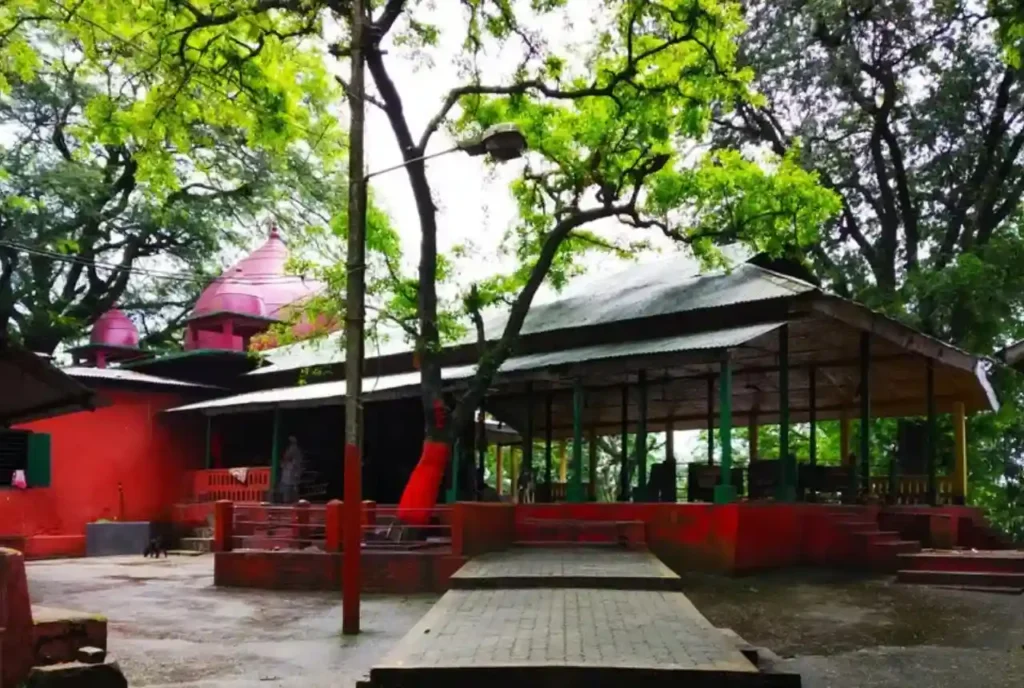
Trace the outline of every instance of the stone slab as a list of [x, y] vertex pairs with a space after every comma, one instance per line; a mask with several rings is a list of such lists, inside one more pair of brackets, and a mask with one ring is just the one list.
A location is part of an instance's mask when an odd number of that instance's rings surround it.
[[452, 589], [576, 588], [653, 591], [677, 591], [681, 589], [681, 579], [654, 555], [645, 551], [630, 551], [595, 548], [565, 548], [515, 549], [481, 555], [470, 560], [452, 576], [450, 583]]
[[169, 542], [169, 527], [165, 524], [145, 521], [135, 522], [96, 522], [86, 524], [86, 556], [92, 557], [97, 556], [142, 555], [152, 538], [159, 536], [164, 538], [165, 543]]
[[450, 590], [371, 672], [370, 680], [378, 688], [486, 685], [490, 688], [531, 684], [552, 685], [622, 686], [631, 683], [646, 686], [795, 686], [791, 678], [762, 675], [723, 634], [712, 626], [682, 593], [658, 590], [550, 589]]

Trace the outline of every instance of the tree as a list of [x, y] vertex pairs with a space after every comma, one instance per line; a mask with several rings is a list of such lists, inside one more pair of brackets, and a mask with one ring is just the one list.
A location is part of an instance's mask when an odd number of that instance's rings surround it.
[[317, 22], [269, 12], [208, 17], [189, 2], [14, 0], [0, 7], [0, 127], [10, 135], [0, 145], [0, 330], [11, 331], [33, 350], [52, 352], [59, 343], [74, 337], [117, 302], [142, 316], [149, 345], [167, 346], [206, 280], [222, 247], [247, 238], [267, 215], [294, 232], [344, 228], [343, 132], [333, 112], [340, 91], [324, 70], [323, 55], [299, 39], [317, 33]]
[[[446, 446], [469, 422], [496, 370], [511, 353], [534, 295], [546, 279], [557, 286], [578, 269], [580, 255], [598, 245], [628, 252], [632, 244], [610, 244], [589, 229], [598, 220], [617, 220], [638, 232], [659, 232], [685, 245], [705, 261], [716, 261], [715, 241], [743, 241], [777, 253], [786, 244], [811, 242], [820, 223], [839, 208], [836, 199], [788, 156], [754, 161], [729, 150], [703, 154], [695, 148], [704, 140], [714, 105], [748, 98], [749, 73], [735, 66], [736, 38], [743, 26], [737, 4], [704, 0], [604, 0], [595, 12], [592, 2], [583, 5], [594, 19], [584, 56], [554, 49], [543, 32], [531, 28], [531, 17], [558, 21], [569, 16], [566, 0], [463, 0], [465, 23], [443, 29], [459, 31], [464, 40], [465, 84], [446, 94], [424, 130], [414, 134], [405, 113], [405, 104], [388, 71], [404, 50], [429, 51], [443, 30], [429, 22], [430, 2], [390, 0], [372, 5], [363, 48], [374, 89], [365, 99], [385, 112], [402, 153], [420, 223], [421, 247], [418, 273], [413, 280], [392, 270], [400, 291], [395, 318], [414, 342], [421, 368], [427, 441]], [[317, 32], [325, 12], [346, 21], [351, 7], [343, 0], [235, 0], [224, 2], [125, 3], [101, 0], [87, 3], [91, 16], [117, 16], [145, 30], [141, 41], [166, 59], [154, 65], [174, 95], [183, 79], [239, 117], [237, 104], [191, 82], [196, 74], [217, 73], [231, 91], [276, 114], [270, 121], [246, 121], [262, 142], [281, 147], [298, 137], [288, 118], [312, 111], [326, 91], [321, 79], [296, 83], [296, 71], [314, 61], [294, 40]], [[460, 136], [474, 135], [497, 121], [511, 121], [523, 128], [532, 152], [512, 192], [519, 204], [520, 221], [507, 240], [520, 266], [512, 273], [467, 288], [463, 307], [480, 335], [481, 359], [475, 375], [449, 414], [443, 412], [439, 352], [446, 323], [454, 317], [437, 296], [445, 265], [437, 250], [437, 221], [428, 172], [421, 158], [442, 127]], [[484, 75], [477, 59], [488, 45], [515, 48], [522, 56], [512, 75]], [[509, 316], [500, 334], [483, 332], [481, 311], [501, 300], [509, 302]], [[345, 35], [331, 51], [343, 59], [348, 39]], [[31, 9], [48, 0], [18, 0]], [[312, 86], [313, 94], [297, 97]]]
[[[657, 231], [689, 247], [703, 260], [714, 261], [717, 240], [745, 241], [776, 251], [786, 242], [809, 242], [818, 224], [838, 208], [833, 198], [787, 156], [774, 159], [766, 168], [733, 152], [720, 151], [694, 159], [679, 152], [705, 135], [713, 104], [745, 97], [748, 74], [734, 67], [735, 38], [742, 26], [736, 4], [689, 0], [605, 0], [598, 9], [586, 55], [577, 60], [550, 48], [545, 36], [530, 27], [529, 13], [555, 18], [567, 3], [560, 0], [527, 3], [504, 0], [468, 0], [464, 2], [466, 83], [446, 94], [424, 130], [414, 133], [405, 114], [405, 103], [390, 76], [391, 47], [411, 44], [429, 49], [443, 29], [428, 22], [424, 3], [389, 0], [367, 19], [371, 27], [364, 50], [375, 91], [368, 99], [384, 111], [407, 164], [406, 171], [419, 216], [421, 243], [414, 338], [421, 368], [427, 442], [446, 444], [469, 423], [491, 379], [512, 351], [535, 294], [545, 279], [558, 286], [578, 268], [580, 255], [596, 245], [629, 252], [629, 244], [611, 244], [590, 231], [592, 223], [613, 219], [638, 230]], [[472, 136], [499, 122], [514, 122], [524, 131], [531, 152], [523, 173], [511, 188], [519, 208], [519, 222], [507, 240], [520, 266], [513, 273], [467, 287], [463, 306], [475, 326], [482, 354], [475, 374], [450, 415], [434, 411], [442, 405], [440, 359], [442, 313], [438, 306], [437, 223], [429, 176], [421, 158], [438, 131], [445, 126], [458, 136]], [[522, 58], [511, 78], [488, 80], [475, 61], [488, 42], [519, 46]], [[484, 332], [482, 310], [499, 302], [509, 303], [508, 317], [500, 333]], [[341, 57], [346, 51], [344, 40], [333, 51]]]
[[783, 2], [747, 2], [748, 27], [738, 60], [756, 73], [752, 86], [764, 97], [761, 102], [739, 102], [733, 111], [716, 116], [716, 137], [722, 145], [762, 144], [780, 156], [798, 149], [801, 165], [842, 197], [842, 210], [811, 251], [818, 274], [835, 290], [906, 319], [930, 333], [986, 354], [1007, 333], [1021, 334], [1016, 315], [1021, 305], [1021, 272], [1016, 268], [1024, 252], [1017, 216], [1024, 183], [1024, 92], [1020, 62], [1006, 61], [986, 5], [968, 0], [948, 2]]
[[[821, 240], [809, 249], [817, 273], [831, 289], [880, 309], [934, 335], [983, 355], [1023, 335], [1024, 273], [1019, 269], [1024, 253], [1020, 200], [1024, 185], [1024, 87], [1020, 56], [1022, 13], [1018, 2], [875, 2], [788, 0], [746, 3], [748, 26], [738, 61], [756, 73], [751, 87], [761, 94], [760, 102], [739, 102], [732, 111], [716, 114], [715, 139], [719, 145], [759, 145], [781, 155], [798, 151], [801, 165], [842, 198], [842, 212], [824, 227]], [[1022, 454], [1005, 455], [1011, 446], [1003, 437], [1019, 435], [1024, 422], [1018, 411], [1019, 390], [1004, 382], [1000, 391], [1004, 405], [997, 417], [973, 419], [969, 436], [973, 501], [990, 505], [1015, 482], [1004, 480], [1006, 460], [1020, 462]], [[877, 428], [877, 441], [893, 443], [895, 424]]]

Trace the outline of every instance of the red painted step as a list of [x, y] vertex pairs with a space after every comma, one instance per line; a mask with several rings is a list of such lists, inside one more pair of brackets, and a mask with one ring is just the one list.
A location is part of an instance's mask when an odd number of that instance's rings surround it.
[[897, 580], [904, 583], [908, 583], [981, 588], [1013, 588], [1024, 591], [1024, 573], [981, 571], [962, 571], [900, 570], [897, 574]]
[[850, 533], [854, 538], [870, 543], [889, 542], [900, 540], [900, 534], [896, 531], [883, 531], [877, 530], [872, 530], [854, 531]]
[[865, 519], [835, 519], [835, 525], [848, 530], [859, 531], [878, 530], [878, 525], [876, 522]]
[[918, 552], [922, 549], [920, 543], [916, 541], [894, 540], [868, 543], [866, 550], [867, 563], [874, 569], [878, 571], [893, 572], [899, 570], [899, 555]]
[[1024, 573], [1024, 551], [1014, 550], [983, 550], [979, 551], [961, 550], [940, 551], [928, 551], [900, 556], [900, 568], [906, 570], [986, 572]]

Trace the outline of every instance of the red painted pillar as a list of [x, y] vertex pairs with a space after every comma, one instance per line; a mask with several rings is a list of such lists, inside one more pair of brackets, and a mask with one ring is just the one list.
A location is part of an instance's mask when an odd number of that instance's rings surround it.
[[376, 517], [377, 503], [373, 500], [363, 500], [362, 524], [364, 529], [376, 525]]
[[33, 640], [33, 622], [26, 578], [23, 555], [15, 550], [0, 547], [0, 686], [20, 686], [33, 666], [35, 659]]
[[343, 503], [339, 500], [334, 499], [328, 502], [325, 509], [325, 548], [327, 552], [342, 552], [342, 537], [344, 516], [343, 509]]
[[345, 446], [343, 526], [342, 575], [343, 609], [343, 632], [347, 635], [359, 633], [360, 605], [359, 597], [361, 576], [360, 570], [361, 560], [362, 503], [361, 494], [361, 450], [357, 445], [349, 444]]
[[457, 502], [452, 506], [451, 517], [451, 544], [452, 556], [457, 557], [462, 556], [465, 547], [464, 541], [465, 508], [464, 503]]
[[214, 552], [228, 552], [232, 550], [233, 530], [233, 502], [229, 500], [218, 500], [214, 506], [214, 534], [212, 546]]
[[309, 509], [310, 503], [306, 500], [299, 500], [294, 507], [294, 515], [295, 531], [294, 536], [297, 540], [302, 541], [306, 538], [309, 532], [308, 526], [310, 516]]

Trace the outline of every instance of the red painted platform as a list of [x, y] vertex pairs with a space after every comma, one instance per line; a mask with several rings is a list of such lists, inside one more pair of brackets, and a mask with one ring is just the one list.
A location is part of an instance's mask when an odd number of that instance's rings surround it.
[[993, 589], [1003, 592], [1024, 593], [1024, 550], [930, 550], [900, 557], [900, 569], [897, 574], [899, 582], [960, 587], [972, 589]]

